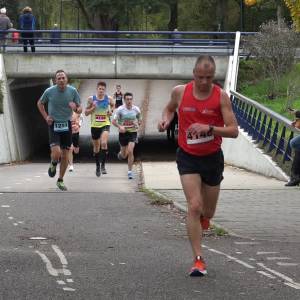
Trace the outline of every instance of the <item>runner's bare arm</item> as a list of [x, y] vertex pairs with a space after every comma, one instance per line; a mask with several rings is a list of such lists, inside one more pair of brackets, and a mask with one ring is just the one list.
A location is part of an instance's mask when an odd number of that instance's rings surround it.
[[109, 104], [110, 106], [109, 115], [112, 115], [113, 110], [114, 112], [115, 106], [115, 102], [111, 96], [109, 96]]
[[174, 87], [171, 93], [171, 98], [170, 100], [164, 109], [162, 114], [162, 118], [158, 125], [158, 131], [162, 131], [166, 130], [169, 126], [179, 105], [182, 98], [185, 87], [185, 85], [179, 85], [175, 87]]
[[213, 132], [211, 133], [224, 137], [235, 138], [239, 135], [238, 124], [236, 118], [233, 112], [231, 102], [228, 96], [225, 91], [222, 90], [221, 105], [221, 110], [225, 126], [223, 127], [215, 127], [214, 125]]
[[88, 116], [89, 115], [94, 111], [95, 107], [92, 100], [92, 97], [88, 97], [87, 105], [85, 111], [85, 116]]
[[40, 101], [42, 100], [40, 98], [37, 103], [37, 106], [39, 111], [49, 126], [50, 125], [53, 123], [53, 119], [47, 114], [44, 104]]

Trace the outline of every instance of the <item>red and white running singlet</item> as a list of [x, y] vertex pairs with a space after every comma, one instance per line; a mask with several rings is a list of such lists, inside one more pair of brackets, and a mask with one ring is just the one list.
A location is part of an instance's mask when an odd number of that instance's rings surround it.
[[186, 85], [182, 99], [178, 109], [179, 132], [178, 137], [178, 145], [186, 152], [193, 155], [202, 156], [211, 154], [217, 152], [221, 147], [222, 140], [221, 136], [205, 135], [198, 136], [196, 135], [192, 136], [188, 131], [189, 126], [195, 123], [205, 124], [214, 126], [223, 127], [224, 123], [221, 111], [221, 88], [214, 84], [211, 94], [208, 98], [202, 100], [195, 98], [193, 91], [194, 80], [186, 84]]

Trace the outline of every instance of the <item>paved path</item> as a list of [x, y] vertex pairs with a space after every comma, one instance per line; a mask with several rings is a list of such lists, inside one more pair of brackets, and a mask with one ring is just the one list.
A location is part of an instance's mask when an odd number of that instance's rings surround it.
[[[283, 240], [291, 242], [300, 242], [300, 190], [298, 187], [294, 188], [288, 188], [284, 187], [284, 182], [228, 166], [226, 166], [224, 176], [225, 178], [222, 184], [220, 198], [216, 214], [213, 221], [220, 226], [228, 230], [231, 234], [256, 239], [279, 240]], [[146, 187], [157, 191], [173, 200], [175, 205], [186, 211], [186, 203], [177, 171], [175, 162], [165, 162], [163, 163], [143, 163], [144, 181]]]

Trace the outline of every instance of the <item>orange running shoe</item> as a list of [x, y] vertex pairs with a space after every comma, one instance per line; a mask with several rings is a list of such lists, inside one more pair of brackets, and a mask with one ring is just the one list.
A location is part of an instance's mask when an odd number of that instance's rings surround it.
[[200, 221], [202, 228], [202, 230], [208, 230], [210, 227], [210, 219], [203, 216], [200, 217]]
[[206, 265], [204, 261], [201, 256], [197, 256], [195, 259], [194, 264], [189, 274], [191, 276], [203, 276], [207, 274]]

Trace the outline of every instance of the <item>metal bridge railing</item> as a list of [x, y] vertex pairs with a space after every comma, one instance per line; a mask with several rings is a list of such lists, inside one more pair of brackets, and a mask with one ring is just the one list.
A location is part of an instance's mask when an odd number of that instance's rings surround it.
[[290, 172], [289, 168], [284, 168], [284, 163], [291, 160], [291, 152], [290, 141], [295, 135], [300, 133], [300, 130], [292, 126], [290, 120], [267, 108], [253, 100], [246, 97], [234, 91], [230, 91], [232, 99], [232, 104], [239, 126], [258, 144], [269, 154], [270, 154], [275, 161], [289, 173]]
[[[165, 51], [172, 51], [175, 49], [179, 52], [192, 51], [213, 49], [209, 51], [215, 51], [222, 54], [222, 50], [227, 55], [233, 52], [236, 32], [175, 31], [107, 31], [85, 30], [36, 30], [32, 31], [12, 30], [7, 31], [0, 31], [0, 37], [5, 33], [7, 42], [6, 51], [11, 51], [22, 50], [22, 40], [21, 36], [23, 32], [32, 32], [34, 35], [34, 39], [36, 47], [41, 50], [66, 52], [78, 51], [83, 52], [96, 51], [123, 50], [127, 49], [128, 51], [141, 49], [143, 51], [148, 51], [149, 53]], [[19, 40], [16, 44], [14, 37], [16, 33], [19, 35]], [[240, 33], [245, 35], [250, 33]]]

